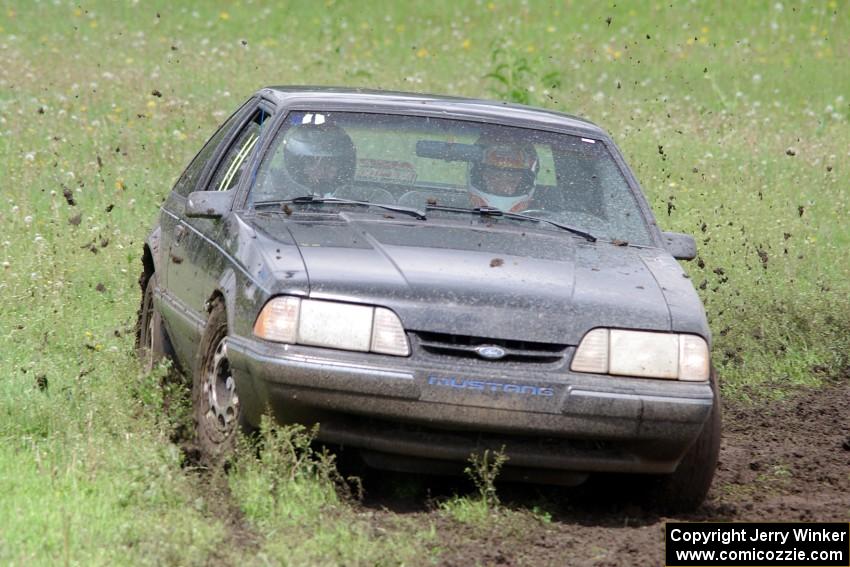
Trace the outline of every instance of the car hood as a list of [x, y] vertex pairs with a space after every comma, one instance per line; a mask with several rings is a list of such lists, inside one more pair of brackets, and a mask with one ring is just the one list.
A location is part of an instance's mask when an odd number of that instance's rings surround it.
[[[254, 218], [251, 225], [266, 237], [264, 246], [276, 248], [265, 256], [282, 286], [275, 293], [287, 289], [286, 276], [302, 268], [293, 268], [291, 249], [296, 247], [306, 274], [311, 298], [383, 305], [397, 312], [406, 330], [576, 345], [589, 329], [601, 326], [694, 332], [707, 336], [701, 303], [679, 266], [666, 251], [613, 245], [605, 242], [590, 243], [562, 231], [543, 229], [507, 221], [474, 218], [471, 222], [378, 220], [373, 216], [349, 216], [342, 214], [330, 217], [265, 215]], [[677, 301], [676, 311], [687, 316], [674, 318], [669, 299]]]

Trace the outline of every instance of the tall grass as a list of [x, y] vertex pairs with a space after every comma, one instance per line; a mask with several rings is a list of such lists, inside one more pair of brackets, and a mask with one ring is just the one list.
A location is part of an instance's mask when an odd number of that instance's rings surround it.
[[[850, 53], [850, 20], [844, 3], [825, 1], [771, 4], [524, 2], [328, 3], [192, 2], [3, 2], [0, 16], [0, 356], [4, 371], [0, 390], [0, 563], [201, 563], [210, 560], [228, 527], [211, 515], [168, 438], [170, 422], [159, 413], [157, 384], [141, 374], [132, 354], [132, 326], [137, 305], [141, 243], [174, 179], [219, 122], [257, 87], [267, 84], [339, 84], [476, 96], [524, 97], [533, 103], [586, 116], [611, 131], [637, 173], [664, 228], [696, 234], [701, 258], [686, 267], [704, 300], [715, 339], [713, 355], [729, 397], [783, 396], [795, 384], [811, 385], [847, 373], [850, 344], [850, 244], [848, 182], [850, 178], [850, 77], [841, 71]], [[249, 481], [267, 474], [261, 464], [243, 469], [237, 500], [268, 543], [259, 545], [271, 563], [304, 556], [316, 561], [327, 537], [339, 553], [329, 561], [385, 556], [345, 551], [363, 546], [394, 550], [393, 538], [372, 538], [361, 523], [340, 532], [349, 512], [324, 488], [313, 524], [322, 536], [300, 542], [275, 540], [275, 526], [289, 525]], [[499, 73], [508, 83], [484, 76]]]

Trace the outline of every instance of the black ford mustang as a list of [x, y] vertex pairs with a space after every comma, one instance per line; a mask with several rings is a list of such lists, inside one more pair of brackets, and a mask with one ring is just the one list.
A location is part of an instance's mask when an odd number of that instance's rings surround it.
[[196, 442], [210, 460], [227, 453], [238, 430], [257, 426], [262, 415], [270, 410], [279, 422], [320, 423], [319, 440], [358, 449], [367, 464], [380, 468], [442, 472], [459, 471], [472, 452], [503, 447], [509, 459], [504, 477], [575, 485], [594, 472], [636, 473], [668, 507], [682, 509], [698, 506], [709, 488], [718, 456], [720, 421], [718, 390], [709, 359], [710, 335], [702, 304], [676, 260], [696, 256], [692, 237], [660, 231], [634, 176], [608, 135], [589, 122], [551, 111], [484, 101], [388, 92], [282, 86], [260, 90], [218, 129], [177, 181], [144, 245], [138, 348], [149, 365], [167, 355], [191, 378]]

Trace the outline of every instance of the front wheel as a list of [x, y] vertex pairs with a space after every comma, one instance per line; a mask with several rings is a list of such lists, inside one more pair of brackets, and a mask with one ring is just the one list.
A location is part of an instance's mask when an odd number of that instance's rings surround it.
[[193, 379], [192, 397], [193, 417], [195, 428], [195, 439], [203, 461], [208, 465], [217, 465], [233, 453], [238, 432], [242, 428], [243, 417], [227, 353], [227, 322], [224, 304], [219, 300], [213, 306], [198, 350]]
[[714, 401], [711, 412], [699, 436], [682, 459], [674, 473], [653, 478], [647, 496], [655, 506], [671, 513], [688, 512], [694, 510], [704, 501], [712, 482], [719, 457], [721, 434], [721, 400], [715, 372], [712, 368], [711, 383], [714, 394]]

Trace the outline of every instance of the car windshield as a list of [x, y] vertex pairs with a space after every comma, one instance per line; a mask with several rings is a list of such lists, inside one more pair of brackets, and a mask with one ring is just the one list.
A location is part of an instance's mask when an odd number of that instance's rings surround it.
[[[251, 203], [278, 202], [308, 195], [330, 197], [425, 210], [430, 205], [445, 205], [447, 209], [484, 207], [524, 214], [577, 228], [601, 238], [647, 245], [652, 243], [648, 227], [630, 187], [605, 144], [600, 140], [540, 130], [444, 118], [349, 112], [290, 112], [258, 169], [249, 197]], [[430, 209], [427, 216], [457, 217], [457, 210]], [[330, 201], [328, 206], [344, 206]]]

